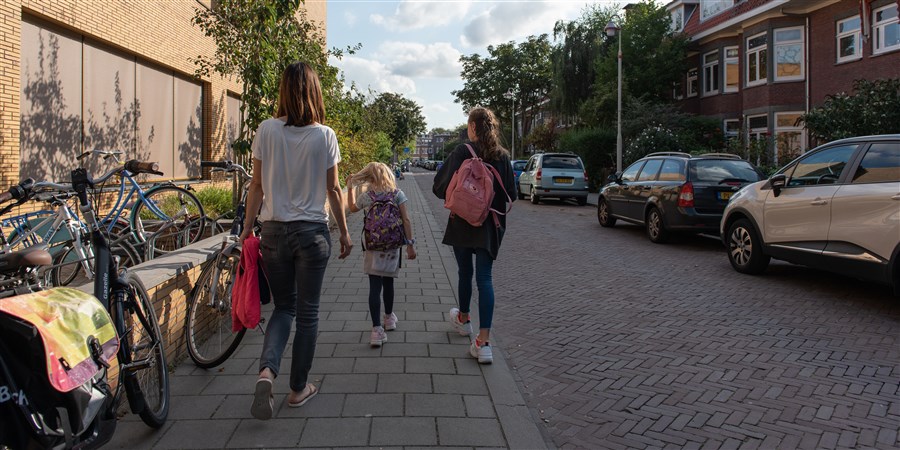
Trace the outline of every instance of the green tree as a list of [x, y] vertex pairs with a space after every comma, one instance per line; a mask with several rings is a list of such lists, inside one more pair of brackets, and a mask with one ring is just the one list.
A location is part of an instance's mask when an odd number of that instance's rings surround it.
[[900, 133], [900, 78], [872, 80], [855, 80], [853, 96], [843, 93], [828, 96], [823, 105], [815, 108], [801, 117], [812, 139], [825, 142], [848, 137], [881, 134]]
[[399, 156], [397, 152], [404, 146], [409, 146], [410, 141], [414, 143], [415, 136], [426, 131], [426, 125], [421, 106], [400, 94], [392, 93], [383, 93], [378, 95], [367, 108], [375, 129], [383, 132], [388, 136], [393, 154]]
[[216, 42], [216, 50], [212, 56], [198, 56], [195, 60], [197, 76], [209, 76], [212, 72], [225, 77], [234, 77], [243, 85], [241, 111], [245, 120], [241, 123], [239, 135], [233, 146], [238, 155], [249, 152], [253, 135], [261, 122], [272, 117], [275, 109], [280, 78], [283, 69], [293, 61], [300, 60], [307, 62], [319, 73], [324, 91], [329, 92], [340, 88], [336, 69], [327, 65], [328, 56], [333, 53], [324, 50], [325, 36], [307, 19], [305, 11], [300, 8], [302, 0], [218, 0], [216, 8], [197, 8], [192, 22]]
[[599, 57], [608, 53], [610, 41], [606, 39], [604, 29], [607, 23], [614, 17], [617, 7], [609, 5], [604, 7], [597, 4], [590, 4], [583, 11], [581, 17], [569, 22], [559, 21], [554, 25], [553, 39], [560, 42], [552, 49], [552, 69], [553, 89], [551, 97], [554, 110], [570, 115], [577, 115], [585, 99], [591, 98], [597, 77], [597, 62]]
[[[494, 46], [487, 46], [488, 57], [483, 57], [479, 54], [465, 55], [460, 58], [463, 68], [461, 75], [464, 80], [464, 87], [451, 93], [456, 97], [455, 102], [461, 104], [464, 112], [475, 106], [484, 106], [493, 110], [505, 128], [511, 121], [512, 108], [515, 103], [516, 116], [522, 118], [526, 127], [522, 132], [527, 135], [529, 131], [527, 127], [538, 105], [547, 97], [552, 85], [552, 66], [550, 62], [551, 46], [547, 33], [539, 36], [529, 36], [524, 42], [518, 43], [512, 41]], [[507, 99], [503, 96], [511, 89], [515, 92], [515, 100]], [[511, 136], [507, 131], [500, 136]]]
[[523, 145], [526, 146], [532, 145], [538, 149], [548, 151], [554, 151], [557, 147], [559, 136], [556, 130], [556, 123], [553, 119], [549, 121], [534, 127], [531, 132], [523, 141]]

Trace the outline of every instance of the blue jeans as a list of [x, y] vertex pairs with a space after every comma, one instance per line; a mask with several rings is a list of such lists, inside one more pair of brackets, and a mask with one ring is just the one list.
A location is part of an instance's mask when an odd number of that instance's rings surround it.
[[[472, 279], [474, 275], [478, 289], [479, 297], [478, 309], [479, 313], [479, 329], [491, 329], [495, 298], [492, 280], [492, 270], [493, 260], [487, 250], [478, 248], [468, 248], [453, 246], [454, 255], [457, 261], [459, 278], [458, 286], [459, 302], [460, 311], [467, 314], [470, 312], [470, 306], [472, 295]], [[474, 257], [474, 270], [473, 267], [473, 255]]]
[[259, 368], [268, 368], [277, 376], [293, 323], [296, 320], [297, 328], [293, 343], [289, 386], [293, 390], [299, 392], [305, 388], [315, 352], [317, 335], [319, 302], [325, 273], [332, 246], [327, 224], [301, 221], [289, 222], [268, 222], [263, 223], [260, 246], [262, 259], [270, 282], [274, 305], [274, 310], [267, 325]]
[[370, 287], [369, 298], [369, 308], [373, 326], [381, 326], [380, 308], [382, 287], [384, 293], [383, 297], [385, 306], [385, 315], [390, 315], [392, 312], [394, 296], [394, 278], [390, 277], [385, 277], [374, 275], [368, 275]]

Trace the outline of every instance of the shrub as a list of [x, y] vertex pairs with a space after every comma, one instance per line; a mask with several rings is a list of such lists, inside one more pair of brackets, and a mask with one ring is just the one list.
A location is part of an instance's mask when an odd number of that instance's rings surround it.
[[801, 118], [809, 132], [810, 138], [823, 142], [849, 137], [858, 136], [896, 133], [900, 132], [900, 78], [877, 80], [855, 80], [854, 85], [854, 95], [843, 93], [828, 96], [822, 106], [814, 108]]
[[678, 137], [672, 130], [661, 125], [657, 125], [646, 128], [638, 134], [638, 136], [630, 142], [624, 152], [623, 159], [623, 166], [626, 166], [651, 153], [660, 152], [679, 152], [683, 151], [683, 147]]
[[232, 190], [228, 188], [213, 186], [206, 186], [196, 191], [195, 195], [203, 206], [207, 217], [216, 218], [226, 213], [233, 212], [234, 207]]
[[558, 146], [559, 151], [575, 153], [581, 157], [585, 165], [592, 188], [602, 185], [605, 181], [606, 176], [615, 170], [616, 130], [604, 128], [592, 128], [590, 129], [573, 130], [561, 135]]

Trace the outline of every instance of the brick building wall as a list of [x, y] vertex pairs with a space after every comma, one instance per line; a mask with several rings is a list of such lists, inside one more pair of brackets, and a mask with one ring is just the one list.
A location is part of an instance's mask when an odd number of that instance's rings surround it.
[[[24, 17], [64, 29], [118, 51], [172, 71], [178, 76], [192, 77], [195, 67], [191, 60], [199, 55], [212, 55], [215, 49], [214, 42], [190, 23], [196, 8], [208, 7], [209, 1], [197, 0], [138, 1], [134, 0], [106, 1], [54, 0], [4, 0], [0, 5], [0, 113], [0, 188], [18, 182], [20, 157], [20, 113], [22, 21]], [[216, 158], [226, 154], [226, 92], [240, 93], [241, 87], [236, 82], [216, 76], [201, 79], [203, 94], [203, 140], [202, 157]], [[326, 2], [312, 2], [307, 6], [308, 17], [324, 29]]]

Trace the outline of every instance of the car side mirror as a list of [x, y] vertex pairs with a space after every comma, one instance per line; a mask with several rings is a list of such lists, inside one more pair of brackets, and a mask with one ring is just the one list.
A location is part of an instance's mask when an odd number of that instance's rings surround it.
[[621, 180], [622, 172], [620, 171], [615, 172], [617, 173], [608, 176], [607, 181], [609, 182], [613, 182], [619, 184], [621, 184]]
[[773, 191], [775, 196], [777, 197], [782, 189], [785, 188], [787, 181], [786, 175], [782, 173], [783, 174], [779, 174], [772, 176], [769, 180], [769, 184]]

